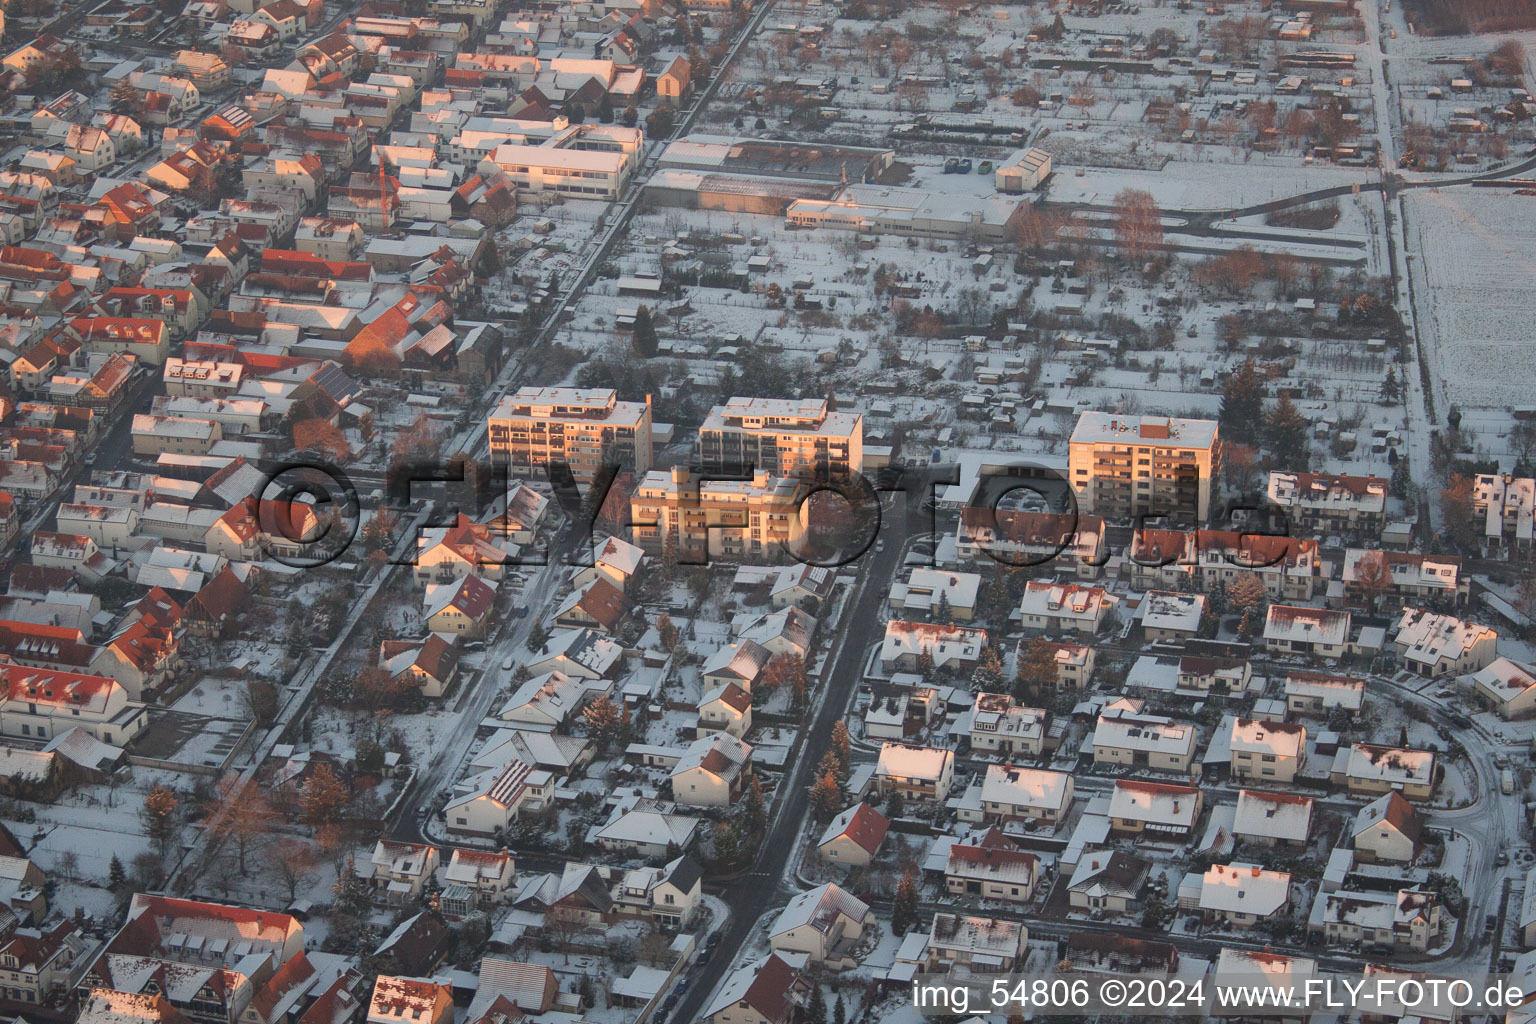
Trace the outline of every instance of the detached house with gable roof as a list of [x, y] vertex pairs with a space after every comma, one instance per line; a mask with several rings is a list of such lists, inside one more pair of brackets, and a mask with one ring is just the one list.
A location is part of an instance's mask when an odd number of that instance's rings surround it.
[[738, 738], [722, 732], [716, 732], [695, 740], [687, 747], [672, 770], [670, 778], [674, 801], [680, 806], [729, 807], [741, 796], [752, 768], [752, 747]]
[[379, 665], [394, 680], [405, 680], [416, 686], [425, 697], [436, 698], [443, 696], [452, 686], [458, 675], [458, 653], [454, 646], [434, 632], [421, 640], [386, 640], [381, 643], [379, 651]]
[[953, 667], [962, 670], [976, 667], [987, 642], [987, 631], [934, 623], [922, 623], [894, 620], [887, 623], [880, 658], [882, 669], [887, 672], [916, 670], [923, 656], [931, 658], [935, 668]]
[[874, 777], [876, 790], [883, 795], [899, 791], [904, 799], [929, 803], [942, 802], [948, 795], [952, 783], [955, 757], [952, 750], [887, 742], [881, 747]]
[[1207, 870], [1201, 880], [1197, 907], [1206, 921], [1237, 928], [1247, 928], [1259, 923], [1280, 918], [1289, 910], [1291, 877], [1288, 873], [1265, 869], [1256, 865], [1235, 863], [1230, 865], [1214, 865]]
[[1071, 809], [1075, 786], [1072, 774], [1040, 769], [1019, 768], [1011, 765], [988, 765], [982, 782], [971, 784], [957, 808], [957, 815], [963, 820], [1003, 824], [1015, 822], [1060, 826]]
[[1319, 892], [1309, 929], [1315, 934], [1320, 930], [1325, 941], [1332, 946], [1357, 944], [1368, 949], [1424, 953], [1440, 938], [1442, 918], [1438, 893], [1406, 887], [1396, 892], [1353, 891]]
[[861, 801], [841, 812], [828, 824], [818, 843], [818, 849], [823, 859], [831, 863], [853, 867], [867, 867], [877, 853], [889, 828], [890, 822], [886, 816], [869, 804]]
[[127, 690], [115, 680], [105, 676], [30, 667], [0, 663], [0, 736], [46, 741], [76, 726], [103, 743], [124, 746], [148, 726], [145, 704], [129, 699]]
[[951, 844], [944, 871], [946, 891], [953, 895], [970, 895], [1016, 903], [1027, 903], [1032, 900], [1040, 874], [1040, 860], [1036, 855], [1018, 849], [1015, 843], [995, 828], [990, 828], [978, 839]]
[[431, 632], [476, 639], [485, 637], [496, 598], [496, 587], [475, 576], [466, 576], [453, 583], [428, 584], [424, 594], [422, 614]]
[[1349, 612], [1278, 604], [1271, 604], [1267, 610], [1263, 633], [1264, 644], [1272, 651], [1285, 654], [1303, 654], [1329, 660], [1336, 660], [1348, 653], [1352, 619]]
[[435, 877], [440, 861], [440, 852], [435, 846], [382, 839], [377, 842], [369, 859], [356, 864], [357, 873], [390, 905], [402, 906], [414, 903], [420, 896], [427, 882]]
[[1105, 707], [1099, 715], [1092, 740], [1095, 763], [1147, 768], [1188, 775], [1192, 769], [1198, 731], [1194, 725], [1143, 713], [1144, 701], [1121, 699]]
[[1283, 846], [1297, 848], [1305, 848], [1309, 840], [1314, 801], [1309, 797], [1284, 793], [1242, 789], [1239, 793], [1232, 829], [1234, 836], [1240, 840], [1262, 846]]
[[1400, 793], [1394, 791], [1377, 798], [1358, 812], [1350, 829], [1357, 862], [1412, 864], [1422, 850], [1426, 824], [1425, 816]]
[[1297, 723], [1270, 721], [1237, 717], [1233, 723], [1229, 742], [1231, 751], [1230, 768], [1233, 779], [1288, 783], [1294, 780], [1305, 759], [1307, 734], [1305, 727]]
[[777, 953], [802, 953], [811, 964], [822, 964], [832, 970], [841, 970], [853, 966], [849, 952], [872, 919], [870, 907], [834, 883], [828, 882], [812, 890], [799, 894], [791, 900], [769, 929], [769, 945]]
[[805, 1003], [808, 986], [798, 969], [776, 954], [771, 955], [736, 970], [728, 976], [702, 1011], [702, 1020], [710, 1024], [792, 1024], [798, 1018], [800, 1007]]
[[1034, 580], [1027, 582], [1018, 612], [1020, 625], [1026, 630], [1054, 633], [1076, 632], [1091, 635], [1102, 628], [1106, 618], [1118, 603], [1118, 598], [1099, 587], [1070, 584], [1056, 584]]
[[418, 551], [413, 568], [414, 580], [421, 585], [452, 582], [470, 574], [491, 580], [502, 580], [508, 564], [513, 562], [516, 553], [497, 538], [489, 526], [476, 523], [461, 512], [453, 526], [440, 530], [426, 530], [418, 540]]
[[1504, 657], [1499, 657], [1472, 675], [1473, 691], [1477, 700], [1507, 720], [1524, 718], [1536, 713], [1536, 673], [1526, 666]]
[[[515, 883], [515, 859], [505, 851], [478, 851], [455, 849], [442, 877], [446, 884], [443, 893], [445, 911], [466, 916], [472, 909], [498, 906], [507, 901]], [[450, 900], [458, 900], [458, 905], [450, 906]]]
[[1102, 850], [1085, 854], [1078, 863], [1067, 885], [1069, 904], [1073, 909], [1108, 914], [1124, 914], [1140, 911], [1150, 868], [1146, 861], [1123, 852]]
[[1110, 799], [1108, 811], [1111, 829], [1117, 833], [1143, 835], [1154, 840], [1190, 836], [1199, 822], [1203, 808], [1203, 796], [1199, 789], [1188, 786], [1132, 780], [1116, 780]]
[[1395, 790], [1410, 800], [1426, 800], [1430, 798], [1438, 781], [1436, 755], [1430, 751], [1357, 743], [1338, 751], [1329, 776], [1334, 785], [1344, 785], [1351, 794], [1380, 794]]

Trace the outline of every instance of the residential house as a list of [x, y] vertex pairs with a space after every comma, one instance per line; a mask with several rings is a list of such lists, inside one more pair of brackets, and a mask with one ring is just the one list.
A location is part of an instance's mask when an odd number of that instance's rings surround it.
[[439, 850], [435, 846], [382, 839], [377, 841], [369, 859], [356, 865], [357, 875], [364, 880], [380, 899], [392, 906], [414, 905], [419, 899], [427, 882], [435, 878], [440, 860]]
[[951, 668], [962, 670], [975, 668], [987, 643], [987, 631], [935, 623], [921, 623], [893, 620], [887, 623], [880, 658], [882, 668], [885, 672], [918, 670], [924, 660], [930, 660], [935, 669]]
[[1289, 911], [1291, 878], [1289, 873], [1266, 869], [1257, 865], [1236, 863], [1229, 865], [1212, 865], [1202, 876], [1197, 907], [1206, 922], [1230, 928], [1246, 929], [1256, 924], [1280, 919]]
[[452, 992], [448, 985], [427, 979], [394, 977], [380, 974], [375, 981], [365, 1024], [452, 1024], [454, 1007]]
[[703, 1008], [701, 1019], [706, 1024], [791, 1024], [799, 1018], [808, 987], [799, 969], [774, 953], [730, 972]]
[[[1060, 828], [1072, 806], [1074, 790], [1073, 776], [1068, 773], [1037, 769], [1020, 768], [1009, 765], [989, 765], [979, 786], [973, 786], [975, 801], [969, 799], [973, 794], [968, 790], [965, 802], [967, 810], [962, 812], [962, 818], [1002, 824], [1018, 822], [1034, 825], [1044, 824]], [[976, 810], [969, 809], [974, 802]]]
[[946, 891], [952, 895], [968, 895], [1022, 904], [1032, 901], [1041, 871], [1040, 859], [1035, 855], [1018, 849], [1015, 843], [995, 828], [989, 828], [978, 839], [954, 842], [950, 847], [944, 871]]
[[485, 637], [496, 596], [495, 586], [475, 576], [467, 576], [454, 583], [428, 584], [424, 595], [422, 616], [431, 632], [477, 639]]
[[702, 894], [702, 868], [690, 857], [683, 855], [660, 867], [647, 867], [628, 871], [615, 891], [615, 907], [620, 912], [633, 912], [650, 918], [666, 928], [682, 928], [691, 924]]
[[860, 939], [866, 926], [872, 922], [870, 907], [834, 883], [828, 882], [793, 898], [769, 928], [769, 947], [776, 953], [803, 954], [808, 962], [835, 970], [852, 965], [847, 956], [852, 946]]
[[966, 561], [986, 559], [1010, 566], [1049, 565], [1053, 571], [1074, 573], [1078, 579], [1095, 579], [1101, 575], [1108, 556], [1105, 544], [1105, 522], [1100, 516], [1065, 513], [1036, 513], [967, 505], [961, 509], [956, 539], [956, 557]]
[[1150, 867], [1146, 861], [1119, 851], [1096, 851], [1087, 853], [1079, 860], [1067, 885], [1069, 906], [1075, 910], [1088, 911], [1096, 916], [1130, 914], [1140, 912]]
[[1010, 759], [1021, 754], [1037, 758], [1045, 749], [1049, 713], [1044, 709], [1020, 705], [1008, 694], [981, 692], [976, 695], [970, 719], [969, 734], [973, 755], [996, 754]]
[[1137, 611], [1144, 637], [1148, 642], [1184, 640], [1197, 635], [1205, 613], [1207, 600], [1204, 595], [1164, 591], [1147, 591]]
[[892, 584], [888, 600], [892, 613], [900, 618], [909, 614], [930, 615], [941, 621], [968, 621], [973, 617], [981, 579], [977, 573], [952, 572], [918, 567], [911, 570], [906, 581], [898, 581]]
[[1348, 653], [1351, 625], [1350, 612], [1279, 604], [1272, 604], [1268, 607], [1262, 636], [1265, 644], [1271, 651], [1283, 654], [1302, 654], [1335, 661]]
[[495, 536], [490, 526], [476, 523], [461, 512], [452, 527], [424, 530], [418, 538], [418, 551], [412, 571], [416, 582], [421, 585], [452, 582], [472, 574], [488, 580], [503, 580], [508, 565], [516, 563], [516, 553]]
[[1383, 795], [1360, 810], [1355, 817], [1351, 831], [1355, 860], [1361, 862], [1411, 865], [1424, 847], [1427, 821], [1423, 813], [1413, 806], [1401, 793], [1394, 791]]
[[1350, 793], [1358, 795], [1377, 795], [1396, 790], [1409, 800], [1426, 800], [1430, 798], [1438, 781], [1436, 755], [1430, 751], [1357, 743], [1339, 750], [1329, 775], [1333, 784], [1345, 786]]
[[1231, 751], [1230, 766], [1232, 777], [1239, 780], [1289, 784], [1300, 770], [1305, 759], [1307, 733], [1305, 727], [1298, 723], [1245, 718], [1234, 718], [1229, 742]]
[[1116, 832], [1141, 836], [1143, 840], [1177, 841], [1189, 838], [1200, 821], [1203, 808], [1203, 796], [1199, 789], [1189, 786], [1133, 780], [1116, 780], [1107, 811], [1111, 829]]
[[1049, 633], [1064, 633], [1073, 632], [1091, 635], [1100, 631], [1119, 599], [1100, 587], [1072, 584], [1057, 584], [1032, 580], [1027, 582], [1018, 611], [1020, 624], [1025, 630]]
[[1194, 725], [1142, 712], [1143, 701], [1123, 699], [1105, 707], [1098, 717], [1093, 737], [1094, 763], [1146, 768], [1186, 775], [1191, 774], [1198, 732]]
[[433, 633], [421, 640], [388, 640], [381, 642], [379, 653], [379, 665], [396, 682], [407, 682], [416, 687], [426, 698], [442, 697], [452, 686], [458, 675], [458, 651], [439, 634]]
[[1506, 657], [1500, 657], [1472, 674], [1473, 695], [1482, 704], [1506, 720], [1525, 718], [1536, 712], [1536, 673], [1529, 668]]
[[723, 732], [738, 739], [743, 738], [752, 726], [752, 696], [750, 692], [731, 682], [712, 689], [700, 697], [698, 708], [698, 716], [695, 728], [696, 737], [700, 738], [712, 732]]
[[1309, 797], [1285, 793], [1241, 789], [1239, 793], [1232, 828], [1234, 837], [1244, 842], [1262, 846], [1280, 846], [1305, 849], [1309, 841], [1314, 801]]
[[513, 757], [504, 766], [489, 769], [461, 780], [455, 787], [454, 794], [444, 808], [448, 832], [488, 836], [504, 832], [525, 813], [542, 811], [553, 804], [556, 779], [550, 772], [537, 768]]
[[1284, 687], [1288, 713], [1295, 715], [1304, 715], [1316, 717], [1328, 717], [1336, 708], [1351, 714], [1358, 714], [1364, 706], [1366, 687], [1365, 680], [1359, 678], [1295, 671], [1290, 671], [1285, 674]]
[[1363, 948], [1403, 953], [1426, 953], [1441, 937], [1442, 919], [1440, 899], [1437, 893], [1416, 888], [1404, 888], [1395, 892], [1353, 891], [1319, 892], [1317, 899], [1321, 906], [1321, 914], [1314, 913], [1313, 931], [1316, 919], [1321, 919], [1323, 939], [1331, 946], [1358, 945]]
[[1028, 944], [1027, 928], [1019, 921], [940, 912], [932, 920], [925, 949], [925, 964], [928, 971], [947, 974], [958, 968], [978, 972], [988, 971], [1007, 972], [1015, 969], [1023, 960]]
[[87, 939], [71, 921], [61, 921], [47, 928], [17, 928], [0, 943], [0, 997], [13, 1004], [25, 1003], [43, 1006], [67, 995], [75, 966], [88, 949]]
[[881, 794], [900, 793], [903, 798], [924, 803], [938, 803], [947, 797], [952, 783], [954, 767], [954, 754], [951, 750], [887, 742], [881, 746], [874, 777], [876, 789]]
[[869, 804], [860, 801], [836, 815], [823, 832], [818, 843], [819, 854], [828, 862], [853, 867], [868, 867], [877, 853], [890, 825], [889, 819]]
[[[455, 849], [441, 878], [445, 884], [443, 892], [445, 911], [466, 915], [474, 909], [489, 909], [503, 904], [508, 900], [515, 881], [515, 859], [505, 851], [478, 851]], [[450, 908], [449, 899], [458, 899], [462, 905]], [[456, 893], [456, 889], [464, 890], [463, 894]]]
[[729, 807], [742, 795], [752, 769], [752, 747], [738, 738], [725, 733], [715, 732], [693, 741], [673, 768], [670, 779], [674, 799], [680, 806]]
[[1487, 667], [1495, 659], [1498, 633], [1492, 628], [1421, 608], [1405, 607], [1392, 634], [1392, 640], [1405, 668], [1416, 675], [1431, 678], [1465, 675]]
[[1374, 476], [1355, 476], [1327, 473], [1306, 473], [1271, 471], [1268, 479], [1267, 492], [1270, 502], [1283, 510], [1296, 529], [1315, 534], [1341, 533], [1354, 536], [1377, 538], [1386, 524], [1388, 481]]

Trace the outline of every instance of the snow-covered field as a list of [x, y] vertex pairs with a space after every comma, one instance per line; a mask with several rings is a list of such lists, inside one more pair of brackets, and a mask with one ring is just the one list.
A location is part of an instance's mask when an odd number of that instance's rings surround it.
[[1536, 294], [1536, 198], [1467, 187], [1406, 192], [1408, 242], [1422, 342], [1436, 376], [1439, 395], [1462, 407], [1505, 407], [1531, 404], [1536, 368], [1529, 356], [1531, 295]]

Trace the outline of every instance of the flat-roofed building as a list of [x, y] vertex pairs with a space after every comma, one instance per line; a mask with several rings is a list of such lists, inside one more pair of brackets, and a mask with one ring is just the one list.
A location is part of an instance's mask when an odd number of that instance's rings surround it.
[[504, 462], [514, 476], [542, 475], [551, 465], [566, 464], [577, 483], [590, 484], [602, 466], [613, 465], [644, 474], [652, 462], [652, 424], [650, 402], [620, 402], [614, 390], [555, 387], [526, 387], [503, 399], [488, 417], [489, 444], [493, 457]]
[[862, 414], [831, 411], [826, 400], [793, 400], [734, 397], [724, 405], [714, 407], [698, 431], [701, 468], [710, 472], [761, 470], [775, 476], [831, 476], [860, 474], [863, 466], [863, 423]]
[[1216, 421], [1162, 417], [1132, 417], [1090, 410], [1081, 415], [1069, 443], [1069, 478], [1078, 495], [1080, 511], [1124, 519], [1139, 515], [1157, 515], [1202, 523], [1209, 519], [1213, 482], [1220, 477], [1220, 444]]
[[736, 559], [786, 557], [802, 537], [807, 519], [809, 484], [802, 480], [756, 472], [751, 480], [713, 480], [680, 466], [669, 470], [653, 470], [643, 475], [630, 500], [633, 542], [652, 554], [661, 554], [671, 542], [678, 552], [696, 559], [704, 555]]

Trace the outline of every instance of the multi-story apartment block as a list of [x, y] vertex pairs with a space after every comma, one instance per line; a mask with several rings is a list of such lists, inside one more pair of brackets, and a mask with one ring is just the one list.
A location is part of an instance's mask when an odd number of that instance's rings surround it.
[[704, 471], [765, 471], [771, 475], [830, 478], [861, 473], [863, 462], [863, 415], [829, 410], [826, 400], [803, 401], [733, 397], [727, 404], [713, 408], [699, 430], [700, 461]]
[[489, 443], [494, 458], [505, 462], [512, 474], [520, 476], [542, 475], [550, 466], [566, 464], [579, 484], [591, 483], [603, 465], [616, 465], [642, 474], [650, 468], [652, 457], [652, 423], [650, 402], [620, 402], [614, 390], [553, 387], [526, 387], [501, 401], [488, 418]]
[[1069, 448], [1069, 473], [1082, 512], [1119, 519], [1151, 514], [1189, 523], [1208, 521], [1214, 485], [1220, 470], [1220, 442], [1215, 421], [1161, 417], [1126, 417], [1111, 413], [1083, 412], [1071, 437]]
[[1274, 471], [1269, 474], [1267, 491], [1270, 502], [1285, 511], [1292, 527], [1316, 533], [1337, 532], [1377, 537], [1386, 523], [1388, 481], [1378, 477], [1323, 473], [1305, 473]]
[[638, 546], [656, 555], [664, 551], [670, 541], [679, 553], [694, 559], [704, 556], [728, 558], [769, 557], [782, 550], [793, 551], [807, 525], [809, 483], [790, 477], [772, 477], [760, 470], [749, 480], [714, 480], [681, 466], [668, 471], [652, 470], [641, 479], [631, 499], [632, 538]]

